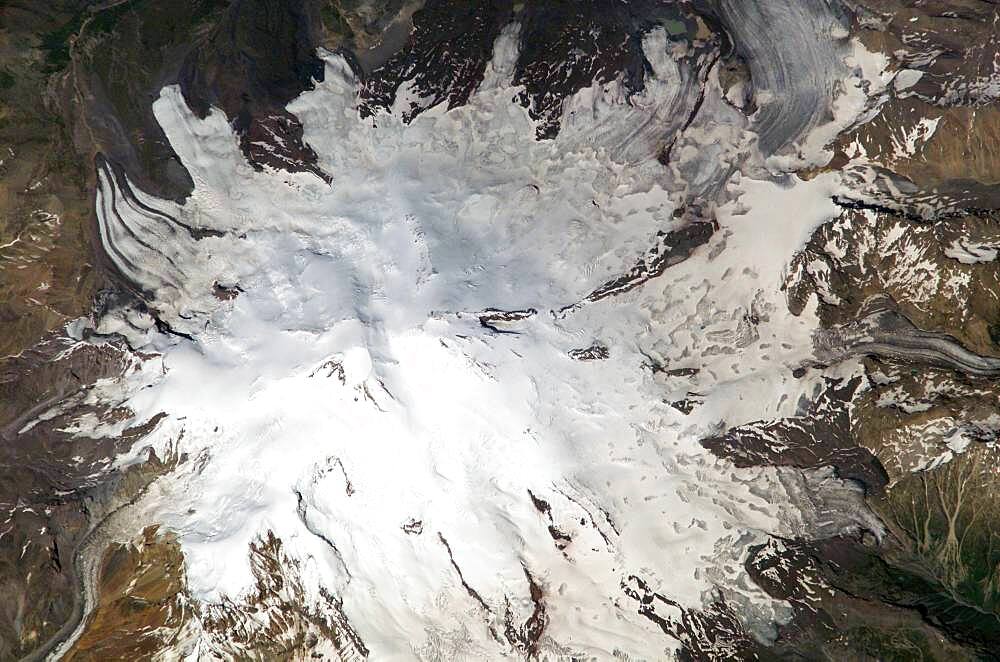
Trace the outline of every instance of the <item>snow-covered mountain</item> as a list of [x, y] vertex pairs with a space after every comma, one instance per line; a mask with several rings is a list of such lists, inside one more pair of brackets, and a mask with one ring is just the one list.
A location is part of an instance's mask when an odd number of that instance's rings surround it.
[[[7, 428], [16, 439], [55, 434], [70, 448], [109, 439], [99, 455], [75, 454], [88, 509], [67, 564], [80, 593], [73, 615], [37, 651], [65, 659], [789, 659], [875, 659], [901, 649], [959, 657], [987, 650], [1000, 631], [955, 606], [990, 613], [992, 550], [974, 524], [991, 503], [965, 511], [967, 486], [990, 475], [997, 418], [991, 381], [1000, 371], [989, 304], [956, 304], [997, 292], [991, 195], [955, 175], [925, 174], [933, 139], [969, 102], [923, 88], [942, 51], [890, 49], [898, 16], [856, 3], [771, 0], [755, 2], [427, 3], [421, 6], [339, 8], [338, 21], [369, 21], [370, 41], [332, 42], [330, 17], [308, 3], [257, 2], [233, 2], [155, 91], [144, 132], [174, 164], [161, 175], [105, 148], [95, 159], [95, 251], [115, 283], [92, 314], [68, 322], [54, 365], [96, 351], [112, 357], [81, 389], [33, 409]], [[966, 88], [985, 96], [993, 78], [981, 72]]]

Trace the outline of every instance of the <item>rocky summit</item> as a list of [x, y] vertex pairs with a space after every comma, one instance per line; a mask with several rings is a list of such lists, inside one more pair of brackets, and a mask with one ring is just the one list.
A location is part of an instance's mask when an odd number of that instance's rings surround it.
[[0, 0], [0, 586], [0, 660], [775, 660], [968, 661], [1000, 658], [1000, 6], [976, 0]]

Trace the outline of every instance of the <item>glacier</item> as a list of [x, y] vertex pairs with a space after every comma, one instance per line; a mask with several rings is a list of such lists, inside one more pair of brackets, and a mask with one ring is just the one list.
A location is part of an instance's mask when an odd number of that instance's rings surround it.
[[[96, 335], [122, 334], [141, 356], [120, 379], [105, 381], [87, 397], [128, 407], [132, 423], [155, 421], [154, 429], [117, 462], [124, 466], [150, 451], [180, 460], [127, 510], [130, 521], [161, 523], [181, 540], [191, 598], [205, 605], [238, 600], [254, 586], [248, 546], [270, 534], [280, 539], [315, 611], [337, 608], [357, 636], [337, 656], [370, 654], [376, 659], [491, 659], [523, 657], [524, 650], [555, 656], [660, 660], [691, 636], [699, 612], [734, 608], [756, 636], [766, 639], [789, 610], [746, 579], [743, 563], [748, 545], [776, 536], [817, 536], [881, 528], [862, 503], [860, 487], [827, 471], [773, 467], [737, 468], [703, 448], [700, 439], [752, 420], [790, 416], [820, 389], [819, 377], [792, 375], [814, 359], [815, 307], [791, 314], [781, 291], [789, 263], [816, 227], [839, 213], [832, 200], [844, 187], [837, 171], [800, 179], [787, 161], [766, 158], [746, 117], [727, 103], [712, 64], [690, 53], [691, 70], [661, 27], [647, 34], [643, 46], [653, 70], [643, 92], [628, 101], [614, 82], [585, 89], [567, 102], [561, 131], [554, 140], [536, 141], [534, 124], [511, 82], [518, 30], [513, 24], [499, 37], [484, 80], [467, 104], [447, 111], [439, 105], [403, 122], [412, 95], [400, 93], [395, 110], [362, 119], [357, 110], [358, 81], [342, 56], [324, 52], [325, 78], [289, 105], [331, 183], [313, 174], [251, 169], [225, 116], [215, 109], [201, 120], [188, 109], [178, 87], [166, 87], [153, 107], [157, 119], [196, 186], [183, 204], [146, 195], [107, 163], [100, 166], [97, 208], [102, 247], [118, 269], [143, 290], [152, 310], [116, 309], [91, 330]], [[818, 69], [863, 102], [871, 73]], [[176, 654], [197, 656], [208, 644], [195, 632]], [[861, 101], [830, 121], [845, 125], [867, 109]], [[669, 137], [674, 157], [666, 167], [657, 160], [658, 147]], [[87, 434], [112, 433], [107, 423], [80, 421]], [[687, 246], [684, 230], [699, 222], [707, 230]], [[704, 70], [704, 99], [687, 83]]]

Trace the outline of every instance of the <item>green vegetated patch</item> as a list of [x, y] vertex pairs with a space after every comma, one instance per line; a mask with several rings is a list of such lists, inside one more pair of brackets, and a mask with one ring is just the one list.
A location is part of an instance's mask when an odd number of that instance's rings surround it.
[[6, 90], [12, 88], [16, 82], [15, 76], [9, 71], [5, 69], [0, 69], [0, 90]]
[[[1000, 451], [986, 439], [975, 441], [946, 460], [918, 470], [925, 459], [920, 430], [927, 422], [968, 419], [971, 411], [992, 411], [995, 397], [983, 395], [991, 385], [926, 368], [913, 375], [914, 367], [879, 364], [868, 367], [888, 376], [896, 389], [928, 407], [909, 414], [895, 408], [877, 410], [878, 388], [857, 401], [855, 433], [862, 444], [884, 460], [894, 481], [882, 497], [870, 497], [869, 502], [889, 531], [879, 548], [859, 551], [837, 571], [831, 573], [830, 582], [849, 594], [911, 610], [939, 633], [976, 655], [1000, 648], [1000, 472]], [[873, 635], [866, 637], [869, 646], [899, 644], [904, 652], [908, 647], [897, 634], [883, 641]], [[884, 631], [871, 623], [858, 623], [879, 632]], [[892, 659], [889, 649], [881, 659]]]
[[925, 661], [930, 662], [937, 659], [929, 642], [924, 634], [912, 628], [901, 627], [889, 629], [881, 629], [863, 625], [851, 629], [845, 634], [845, 639], [850, 641], [854, 650], [867, 655], [882, 662], [910, 662]]
[[69, 64], [70, 60], [71, 37], [77, 34], [87, 16], [87, 12], [81, 11], [57, 29], [42, 35], [40, 46], [45, 53], [48, 71], [50, 73], [63, 69]]
[[993, 445], [974, 443], [963, 453], [957, 454], [950, 461], [935, 468], [910, 474], [893, 487], [882, 510], [906, 536], [906, 548], [899, 560], [901, 565], [927, 578], [937, 589], [936, 604], [956, 606], [939, 616], [944, 625], [971, 633], [989, 633], [994, 644], [1000, 647], [1000, 473], [1000, 452]]
[[788, 660], [877, 660], [881, 662], [934, 662], [946, 659], [950, 662], [972, 662], [977, 658], [966, 650], [941, 638], [934, 640], [935, 634], [930, 626], [922, 623], [917, 612], [906, 612], [874, 601], [861, 603], [863, 607], [859, 609], [859, 603], [840, 595], [834, 597], [822, 596], [817, 606], [822, 616], [805, 627], [789, 632], [774, 646], [765, 648], [759, 658], [763, 662], [784, 662]]
[[686, 34], [688, 31], [688, 25], [682, 20], [668, 20], [664, 22], [664, 28], [670, 36], [674, 37]]
[[153, 32], [170, 29], [179, 24], [190, 26], [206, 19], [215, 11], [228, 5], [228, 0], [193, 0], [177, 2], [163, 2], [159, 0], [126, 0], [109, 7], [97, 10], [86, 8], [78, 12], [59, 27], [41, 36], [41, 48], [45, 52], [49, 73], [60, 70], [69, 64], [72, 38], [78, 35], [85, 24], [88, 35], [112, 34], [123, 18], [130, 14], [156, 14], [164, 21], [151, 26]]
[[994, 344], [1000, 346], [1000, 322], [994, 322], [987, 327], [989, 337]]
[[976, 443], [944, 464], [932, 469], [910, 473], [894, 485], [883, 500], [872, 504], [899, 539], [899, 548], [886, 553], [884, 558], [872, 556], [840, 580], [845, 587], [860, 594], [873, 594], [891, 603], [920, 610], [926, 621], [946, 632], [954, 639], [981, 651], [1000, 650], [1000, 477], [995, 469], [1000, 465], [1000, 452], [991, 445]]
[[325, 29], [330, 32], [342, 35], [348, 39], [353, 38], [354, 34], [349, 24], [344, 17], [339, 7], [335, 6], [332, 0], [328, 0], [320, 7], [320, 17]]
[[[839, 568], [833, 583], [841, 590], [875, 604], [883, 603], [888, 610], [898, 607], [920, 616], [924, 622], [940, 630], [953, 642], [969, 650], [988, 650], [992, 645], [991, 639], [996, 635], [981, 623], [974, 623], [977, 611], [947, 598], [935, 584], [916, 574], [891, 565], [872, 552], [855, 558]], [[859, 618], [862, 614], [854, 614], [840, 639], [850, 650], [870, 655], [879, 660], [899, 660], [940, 659], [928, 651], [929, 645], [926, 635], [918, 630], [915, 623], [910, 625], [893, 625], [887, 611], [885, 622], [880, 619], [866, 622]], [[918, 650], [929, 653], [924, 658], [914, 654]], [[971, 653], [967, 659], [975, 659]]]
[[[226, 0], [178, 0], [168, 3], [152, 0], [134, 0], [126, 5], [122, 5], [97, 15], [88, 27], [86, 37], [97, 42], [99, 47], [92, 49], [88, 64], [91, 71], [101, 77], [116, 103], [128, 100], [125, 96], [146, 86], [164, 63], [167, 52], [174, 58], [184, 55], [171, 50], [196, 38], [199, 28], [209, 23], [229, 4]], [[149, 99], [134, 99], [130, 105], [147, 105]]]
[[128, 0], [123, 3], [95, 13], [90, 9], [86, 8], [77, 12], [59, 27], [42, 35], [41, 40], [41, 49], [45, 52], [48, 69], [47, 73], [51, 73], [61, 70], [69, 64], [71, 57], [71, 41], [80, 31], [88, 18], [93, 18], [92, 27], [96, 30], [105, 32], [111, 30], [117, 20], [128, 8], [133, 0]]

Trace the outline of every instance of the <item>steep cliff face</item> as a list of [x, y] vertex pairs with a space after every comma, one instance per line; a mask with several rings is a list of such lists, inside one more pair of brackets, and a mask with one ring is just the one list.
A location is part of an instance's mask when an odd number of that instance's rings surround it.
[[1, 139], [18, 140], [5, 171], [0, 269], [8, 356], [3, 365], [0, 578], [14, 597], [0, 612], [0, 657], [32, 659], [607, 659], [984, 659], [1000, 645], [994, 537], [1000, 356], [993, 116], [998, 93], [994, 7], [986, 3], [742, 2], [246, 0], [4, 6], [0, 46], [12, 55], [0, 71]]

